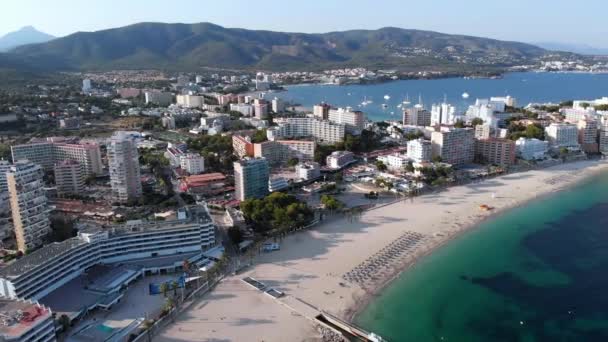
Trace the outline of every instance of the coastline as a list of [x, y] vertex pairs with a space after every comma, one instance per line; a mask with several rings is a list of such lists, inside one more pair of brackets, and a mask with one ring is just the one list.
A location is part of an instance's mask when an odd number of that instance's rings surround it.
[[598, 165], [603, 168], [591, 170], [587, 169], [585, 174], [581, 175], [569, 182], [559, 184], [560, 186], [551, 189], [546, 192], [537, 194], [533, 196], [511, 205], [492, 210], [491, 214], [481, 217], [477, 220], [468, 224], [445, 238], [438, 241], [434, 244], [416, 254], [411, 262], [409, 262], [391, 276], [380, 283], [368, 292], [368, 295], [348, 309], [351, 312], [347, 318], [349, 322], [355, 323], [357, 316], [361, 314], [375, 298], [381, 296], [383, 291], [388, 287], [393, 284], [395, 280], [406, 274], [408, 270], [422, 260], [443, 247], [462, 236], [473, 231], [486, 222], [491, 221], [504, 214], [510, 211], [524, 206], [530, 202], [540, 200], [554, 195], [559, 192], [567, 190], [576, 186], [608, 170], [608, 161], [599, 161]]
[[[562, 164], [549, 168], [505, 175], [471, 184], [456, 186], [437, 193], [433, 193], [371, 209], [356, 218], [351, 217], [333, 216], [313, 229], [296, 233], [281, 240], [281, 251], [259, 254], [252, 266], [239, 275], [228, 277], [212, 293], [201, 299], [201, 304], [183, 314], [159, 336], [158, 340], [171, 340], [178, 336], [185, 340], [191, 340], [203, 333], [212, 338], [235, 340], [246, 340], [252, 336], [268, 341], [312, 341], [321, 340], [314, 317], [321, 310], [352, 322], [365, 307], [396, 279], [407, 274], [407, 270], [424, 258], [465, 233], [474, 230], [480, 223], [490, 220], [514, 208], [574, 186], [608, 169], [608, 161], [598, 160]], [[283, 298], [276, 299], [252, 289], [241, 280], [248, 275], [286, 294]], [[357, 270], [370, 276], [358, 279], [348, 278]], [[216, 323], [211, 327], [203, 326], [194, 329], [195, 324], [203, 321]], [[480, 211], [479, 206], [486, 203], [496, 209], [489, 211]], [[406, 248], [391, 248], [395, 243], [406, 243]], [[413, 247], [407, 244], [413, 237], [419, 237]], [[240, 325], [234, 322], [249, 322]]]

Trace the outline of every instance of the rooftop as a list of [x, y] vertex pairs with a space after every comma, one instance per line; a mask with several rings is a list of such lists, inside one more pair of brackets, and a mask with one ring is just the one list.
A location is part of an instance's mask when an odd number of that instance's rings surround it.
[[24, 333], [32, 326], [38, 322], [49, 317], [51, 313], [49, 309], [34, 302], [27, 301], [16, 299], [9, 299], [4, 297], [0, 297], [0, 319], [2, 323], [0, 326], [0, 340], [2, 337], [15, 338], [20, 336]]

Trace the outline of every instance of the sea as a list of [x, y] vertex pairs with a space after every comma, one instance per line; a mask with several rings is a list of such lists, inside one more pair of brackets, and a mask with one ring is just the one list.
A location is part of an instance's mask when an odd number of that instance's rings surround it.
[[[575, 99], [595, 99], [608, 95], [608, 74], [598, 73], [542, 73], [526, 72], [524, 73], [508, 73], [498, 79], [479, 78], [475, 79], [453, 78], [426, 80], [406, 80], [368, 85], [304, 85], [288, 86], [287, 91], [267, 94], [268, 99], [276, 96], [295, 104], [310, 108], [317, 103], [324, 102], [336, 107], [350, 107], [365, 112], [368, 119], [375, 121], [390, 120], [400, 120], [402, 115], [399, 106], [406, 99], [415, 105], [420, 100], [428, 109], [432, 104], [446, 101], [457, 107], [458, 111], [464, 111], [479, 98], [486, 98], [509, 95], [516, 98], [519, 107], [532, 103], [555, 103]], [[366, 100], [372, 103], [365, 105], [360, 105]], [[464, 93], [468, 94], [468, 98], [463, 98]]]
[[[569, 189], [535, 200], [524, 206], [513, 209], [481, 224], [421, 260], [387, 287], [355, 318], [355, 322], [369, 331], [376, 332], [389, 341], [608, 341], [608, 172]], [[280, 97], [306, 107], [322, 102], [337, 106], [350, 106], [364, 111], [371, 120], [398, 120], [401, 116], [398, 105], [406, 99], [415, 104], [420, 97], [425, 107], [445, 100], [463, 111], [478, 98], [509, 95], [516, 98], [519, 106], [534, 103], [559, 102], [575, 99], [595, 99], [608, 95], [608, 74], [570, 73], [510, 73], [499, 79], [468, 79], [460, 78], [396, 81], [382, 84], [337, 86], [319, 85], [290, 86], [287, 91], [268, 95]], [[524, 172], [509, 177], [526, 177]], [[373, 101], [365, 106], [359, 106], [365, 100]]]
[[[390, 341], [608, 341], [608, 172], [570, 188], [512, 210], [482, 224], [424, 258], [392, 283], [356, 317], [356, 323]], [[509, 177], [526, 177], [515, 174]]]

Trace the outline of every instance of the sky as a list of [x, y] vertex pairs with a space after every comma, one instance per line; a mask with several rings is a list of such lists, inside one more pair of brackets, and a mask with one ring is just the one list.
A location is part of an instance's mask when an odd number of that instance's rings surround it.
[[608, 0], [428, 0], [248, 0], [63, 0], [1, 0], [0, 35], [31, 25], [42, 31], [57, 36], [63, 36], [79, 31], [92, 31], [122, 26], [145, 21], [193, 23], [198, 22], [210, 22], [227, 27], [313, 33], [354, 29], [374, 29], [387, 26], [437, 31], [446, 33], [471, 35], [524, 42], [553, 42], [583, 44], [599, 47], [608, 48], [608, 26], [605, 22], [605, 14], [608, 10]]

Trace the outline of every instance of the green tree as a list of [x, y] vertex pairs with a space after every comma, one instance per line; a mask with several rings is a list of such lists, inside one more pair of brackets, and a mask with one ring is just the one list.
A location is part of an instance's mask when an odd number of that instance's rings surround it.
[[482, 125], [484, 123], [483, 119], [479, 118], [474, 118], [473, 120], [472, 118], [471, 125], [474, 127], [478, 125]]
[[464, 128], [465, 126], [465, 125], [464, 121], [459, 119], [459, 121], [458, 119], [454, 125], [454, 127], [459, 128]]
[[240, 206], [247, 221], [253, 228], [255, 232], [278, 231], [284, 231], [307, 225], [314, 217], [313, 212], [305, 203], [300, 201], [294, 196], [279, 192], [275, 192], [262, 199], [249, 199], [242, 202]]
[[415, 171], [415, 169], [413, 165], [413, 163], [412, 161], [408, 161], [408, 162], [404, 167], [405, 171], [411, 173]]
[[163, 282], [160, 286], [160, 290], [164, 297], [167, 297], [167, 294], [169, 289], [169, 285], [165, 282]]
[[290, 167], [294, 167], [299, 163], [299, 159], [297, 158], [292, 158], [287, 161], [287, 165]]
[[255, 143], [259, 143], [267, 141], [267, 133], [266, 129], [258, 129], [254, 134], [251, 139], [252, 142]]
[[376, 166], [379, 171], [383, 172], [387, 170], [387, 166], [381, 161], [377, 160], [375, 166], [376, 164]]
[[321, 203], [324, 205], [325, 209], [332, 211], [343, 208], [344, 204], [333, 196], [329, 195], [322, 195], [321, 198]]

